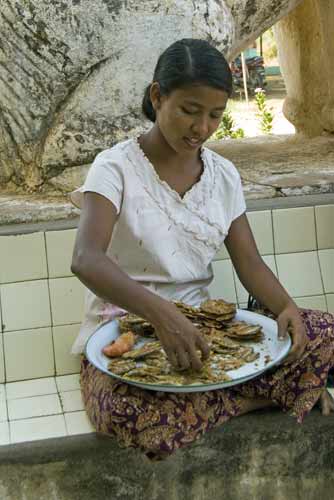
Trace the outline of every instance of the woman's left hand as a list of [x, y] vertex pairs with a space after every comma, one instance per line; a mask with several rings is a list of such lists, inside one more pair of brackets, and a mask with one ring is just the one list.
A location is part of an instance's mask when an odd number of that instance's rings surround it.
[[289, 303], [278, 316], [276, 320], [278, 325], [278, 338], [281, 339], [285, 338], [287, 331], [290, 335], [292, 340], [292, 346], [287, 357], [284, 360], [282, 364], [289, 364], [295, 361], [301, 357], [305, 349], [308, 340], [303, 322], [298, 309], [294, 303]]

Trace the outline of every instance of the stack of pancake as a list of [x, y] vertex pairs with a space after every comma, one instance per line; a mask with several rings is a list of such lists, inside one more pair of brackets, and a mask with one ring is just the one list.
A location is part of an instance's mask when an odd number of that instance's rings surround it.
[[[193, 307], [181, 302], [174, 302], [178, 309], [206, 336], [210, 336], [214, 330], [219, 330], [221, 334], [234, 339], [243, 340], [259, 341], [263, 338], [262, 327], [258, 325], [251, 325], [242, 321], [235, 321], [234, 319], [236, 312], [236, 304], [227, 302], [222, 299], [208, 300], [202, 303], [199, 308]], [[155, 336], [154, 331], [154, 327], [147, 321], [133, 314], [129, 314], [119, 319], [119, 324], [121, 333], [131, 330], [135, 333], [142, 336]]]
[[197, 384], [210, 384], [220, 382], [229, 381], [231, 377], [225, 372], [239, 368], [245, 364], [255, 361], [260, 355], [246, 341], [259, 342], [263, 337], [262, 327], [258, 325], [251, 325], [244, 322], [235, 320], [236, 306], [221, 299], [219, 300], [208, 300], [202, 303], [198, 309], [180, 302], [174, 302], [177, 307], [202, 333], [210, 346], [211, 351], [209, 359], [204, 362], [202, 370], [198, 373], [187, 370], [183, 372], [178, 372], [171, 366], [160, 342], [156, 337], [154, 327], [147, 321], [133, 314], [129, 314], [119, 319], [119, 323], [121, 334], [130, 331], [143, 340], [121, 356], [115, 358], [109, 363], [108, 368], [113, 374], [121, 376], [125, 379], [148, 384], [180, 385]]

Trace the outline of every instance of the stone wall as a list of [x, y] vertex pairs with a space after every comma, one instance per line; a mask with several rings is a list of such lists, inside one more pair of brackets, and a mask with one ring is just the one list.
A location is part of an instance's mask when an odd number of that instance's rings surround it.
[[64, 2], [57, 0], [1, 0], [0, 12], [0, 189], [19, 191], [36, 191], [63, 172], [75, 168], [78, 177], [99, 151], [145, 128], [140, 111], [140, 106], [143, 89], [151, 81], [153, 69], [159, 53], [175, 40], [185, 37], [195, 37], [207, 39], [231, 58], [261, 33], [296, 6], [301, 0], [71, 0]]

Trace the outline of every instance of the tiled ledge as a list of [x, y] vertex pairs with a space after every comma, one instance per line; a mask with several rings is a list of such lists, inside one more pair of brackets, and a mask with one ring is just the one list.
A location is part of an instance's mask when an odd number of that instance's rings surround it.
[[0, 445], [5, 445], [82, 434], [95, 432], [84, 410], [79, 383], [79, 374], [74, 375], [43, 378], [10, 383], [0, 384]]
[[[1, 268], [0, 273], [0, 383], [0, 445], [9, 445], [94, 432], [83, 408], [78, 380], [79, 362], [78, 356], [69, 355], [70, 347], [77, 334], [83, 311], [83, 287], [70, 271], [70, 262], [77, 224], [77, 220], [7, 227], [2, 231], [0, 251]], [[333, 229], [334, 199], [329, 195], [289, 198], [277, 198], [274, 205], [265, 200], [248, 202], [248, 219], [253, 231], [259, 250], [265, 261], [301, 307], [307, 307], [334, 312], [334, 238]], [[237, 277], [228, 254], [223, 247], [213, 263], [215, 278], [211, 286], [212, 297], [223, 297], [243, 307], [247, 299], [247, 294]]]
[[[0, 384], [0, 446], [78, 435], [90, 434], [95, 432], [85, 412], [79, 384], [79, 374], [67, 376], [42, 378], [4, 384]], [[329, 388], [330, 393], [334, 396], [334, 388]]]
[[[0, 384], [36, 378], [68, 375], [79, 372], [79, 358], [70, 354], [70, 349], [78, 332], [83, 313], [85, 287], [71, 274], [70, 266], [76, 229], [70, 227], [68, 221], [63, 228], [42, 226], [24, 234], [0, 235], [0, 368]], [[264, 260], [300, 307], [313, 308], [334, 313], [334, 202], [294, 208], [281, 208], [248, 211], [247, 216], [260, 252]], [[209, 289], [213, 298], [221, 297], [244, 307], [248, 297], [236, 274], [225, 247], [216, 255], [213, 265], [215, 278]]]
[[[0, 382], [7, 382], [0, 384], [0, 445], [18, 445], [25, 442], [49, 440], [94, 432], [84, 410], [79, 385], [79, 359], [69, 354], [70, 346], [78, 332], [83, 306], [83, 288], [70, 271], [70, 261], [78, 219], [9, 226], [0, 229], [1, 238], [0, 257], [2, 264], [0, 272]], [[260, 252], [266, 262], [301, 307], [309, 307], [334, 312], [334, 230], [334, 195], [284, 197], [268, 200], [248, 201], [248, 217]], [[212, 295], [236, 302], [242, 308], [247, 300], [247, 294], [237, 277], [227, 253], [224, 247], [214, 262], [215, 279], [211, 286]]]

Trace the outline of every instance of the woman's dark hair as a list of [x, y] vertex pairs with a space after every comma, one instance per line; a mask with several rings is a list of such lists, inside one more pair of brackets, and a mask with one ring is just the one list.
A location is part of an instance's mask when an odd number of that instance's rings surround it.
[[[222, 53], [206, 41], [198, 39], [182, 39], [172, 44], [160, 55], [154, 72], [153, 81], [159, 83], [161, 95], [169, 95], [173, 90], [184, 87], [188, 85], [205, 85], [223, 90], [230, 96], [232, 92], [232, 76], [230, 68]], [[142, 110], [144, 114], [150, 121], [155, 122], [156, 116], [150, 97], [150, 89], [152, 84], [147, 86], [142, 103]]]

